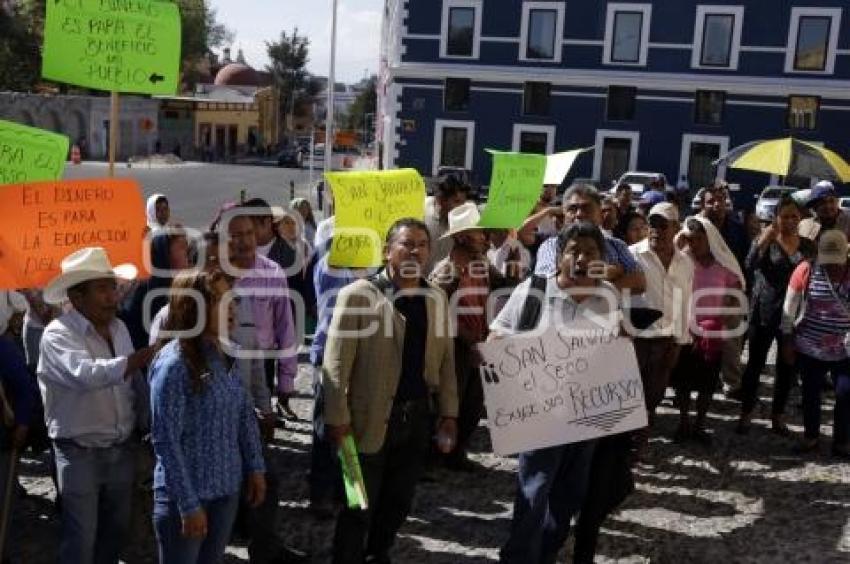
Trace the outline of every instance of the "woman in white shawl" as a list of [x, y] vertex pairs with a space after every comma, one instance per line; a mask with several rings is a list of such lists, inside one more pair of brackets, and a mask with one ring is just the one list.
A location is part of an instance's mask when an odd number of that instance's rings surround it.
[[146, 209], [147, 224], [151, 231], [155, 232], [167, 226], [170, 216], [170, 209], [168, 200], [164, 194], [156, 193], [147, 198]]
[[[740, 315], [729, 315], [723, 308], [743, 307], [746, 299], [743, 293], [746, 282], [739, 264], [714, 225], [706, 218], [697, 216], [685, 219], [682, 230], [677, 237], [677, 243], [688, 252], [694, 263], [693, 299], [692, 310], [696, 314], [690, 325], [693, 336], [693, 344], [689, 350], [683, 352], [679, 365], [687, 368], [680, 371], [676, 386], [677, 402], [680, 409], [680, 424], [676, 434], [676, 440], [681, 441], [691, 438], [705, 445], [711, 445], [711, 436], [705, 429], [706, 417], [712, 396], [719, 382], [723, 341], [729, 338], [731, 332], [742, 330]], [[692, 425], [689, 416], [692, 391], [697, 391], [696, 418]]]

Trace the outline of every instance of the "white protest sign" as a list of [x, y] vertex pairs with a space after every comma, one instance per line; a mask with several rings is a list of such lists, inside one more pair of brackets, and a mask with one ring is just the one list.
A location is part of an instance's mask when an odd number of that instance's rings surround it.
[[480, 346], [484, 363], [480, 368], [493, 448], [496, 453], [504, 455], [581, 441], [645, 427], [648, 423], [641, 380], [634, 348], [629, 339], [619, 336], [619, 327], [605, 329], [591, 323], [581, 322], [567, 326], [551, 327], [546, 330], [488, 342]]
[[590, 149], [584, 148], [548, 155], [544, 178], [544, 185], [560, 185], [572, 167], [577, 157], [582, 153]]

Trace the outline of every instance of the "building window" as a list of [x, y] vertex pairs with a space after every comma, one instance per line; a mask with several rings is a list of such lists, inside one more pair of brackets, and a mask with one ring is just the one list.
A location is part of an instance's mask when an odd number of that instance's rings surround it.
[[605, 64], [645, 66], [647, 58], [651, 11], [651, 5], [643, 4], [609, 3], [607, 13], [605, 41], [603, 57]]
[[842, 8], [793, 8], [791, 18], [786, 56], [785, 72], [795, 72], [819, 74], [832, 74], [834, 70], [838, 39], [838, 35], [842, 12]]
[[481, 16], [482, 6], [480, 0], [445, 0], [443, 4], [442, 21], [442, 31], [440, 45], [440, 56], [446, 58], [478, 58], [481, 29]]
[[444, 111], [467, 111], [469, 107], [471, 79], [451, 78], [445, 79], [444, 98]]
[[637, 159], [640, 133], [627, 131], [598, 130], [596, 136], [596, 142], [594, 154], [593, 177], [603, 185], [608, 185], [619, 178], [624, 172], [637, 169]]
[[537, 61], [560, 62], [561, 57], [564, 17], [564, 3], [542, 2], [524, 2], [522, 12], [520, 46], [520, 60], [531, 61]]
[[812, 96], [790, 96], [788, 100], [788, 129], [795, 129], [813, 130], [817, 128], [817, 120], [820, 101], [818, 97]]
[[525, 153], [550, 154], [554, 152], [555, 125], [514, 124], [513, 129], [513, 133], [512, 150]]
[[744, 14], [744, 6], [698, 6], [694, 32], [694, 46], [691, 64], [692, 68], [699, 68], [737, 70], [738, 66]]
[[551, 84], [543, 82], [526, 82], [524, 86], [523, 109], [524, 115], [549, 115], [551, 91]]
[[473, 158], [474, 122], [468, 121], [442, 120], [436, 120], [435, 125], [432, 172], [435, 177], [440, 167], [458, 167], [468, 170], [472, 169]]
[[696, 124], [709, 125], [721, 125], [723, 119], [723, 115], [725, 104], [725, 99], [726, 93], [722, 91], [697, 91], [695, 98], [695, 113], [694, 120]]
[[633, 120], [635, 115], [635, 103], [637, 91], [636, 87], [614, 86], [610, 86], [608, 90], [607, 107], [607, 119], [610, 121], [626, 121]]
[[821, 71], [825, 70], [831, 19], [827, 17], [819, 17], [805, 16], [800, 18], [799, 22], [794, 64], [794, 70]]

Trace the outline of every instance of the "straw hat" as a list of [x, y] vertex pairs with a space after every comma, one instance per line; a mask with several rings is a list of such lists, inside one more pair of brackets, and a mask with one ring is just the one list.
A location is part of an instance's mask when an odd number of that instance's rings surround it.
[[76, 285], [91, 280], [116, 277], [128, 280], [134, 280], [138, 272], [136, 266], [129, 264], [123, 264], [113, 268], [105, 250], [101, 247], [87, 247], [79, 250], [69, 255], [62, 260], [61, 265], [62, 274], [53, 279], [44, 290], [43, 298], [46, 303], [53, 304], [58, 304], [67, 299], [67, 290]]
[[471, 202], [467, 202], [449, 211], [448, 218], [449, 230], [439, 238], [441, 239], [453, 236], [464, 231], [481, 228], [478, 224], [480, 220], [480, 214], [476, 205]]

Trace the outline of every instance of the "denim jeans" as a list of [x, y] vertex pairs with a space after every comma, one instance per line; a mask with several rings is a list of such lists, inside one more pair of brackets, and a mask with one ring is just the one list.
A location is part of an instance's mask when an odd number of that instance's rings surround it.
[[54, 441], [59, 492], [62, 498], [61, 535], [59, 550], [59, 563], [64, 564], [113, 564], [118, 562], [120, 553], [126, 544], [130, 520], [134, 478], [135, 456], [134, 446], [129, 441], [115, 446], [103, 448], [91, 448], [81, 447], [72, 441], [61, 439]]
[[822, 361], [804, 354], [798, 354], [798, 365], [802, 378], [802, 390], [804, 429], [806, 439], [815, 439], [819, 436], [821, 420], [821, 397], [825, 382], [825, 377], [827, 372], [831, 373], [835, 388], [836, 404], [835, 402], [833, 429], [833, 444], [842, 447], [846, 447], [850, 438], [850, 361], [846, 360], [838, 361]]
[[580, 509], [585, 499], [596, 440], [578, 442], [521, 453], [519, 457], [518, 484], [509, 539], [500, 552], [500, 562], [512, 564], [553, 564], [569, 533], [571, 519]]
[[160, 564], [215, 564], [221, 560], [231, 535], [239, 504], [239, 492], [232, 495], [202, 502], [207, 519], [207, 535], [203, 538], [187, 538], [182, 535], [182, 518], [176, 503], [164, 498], [155, 499], [153, 511], [153, 522], [157, 540]]

